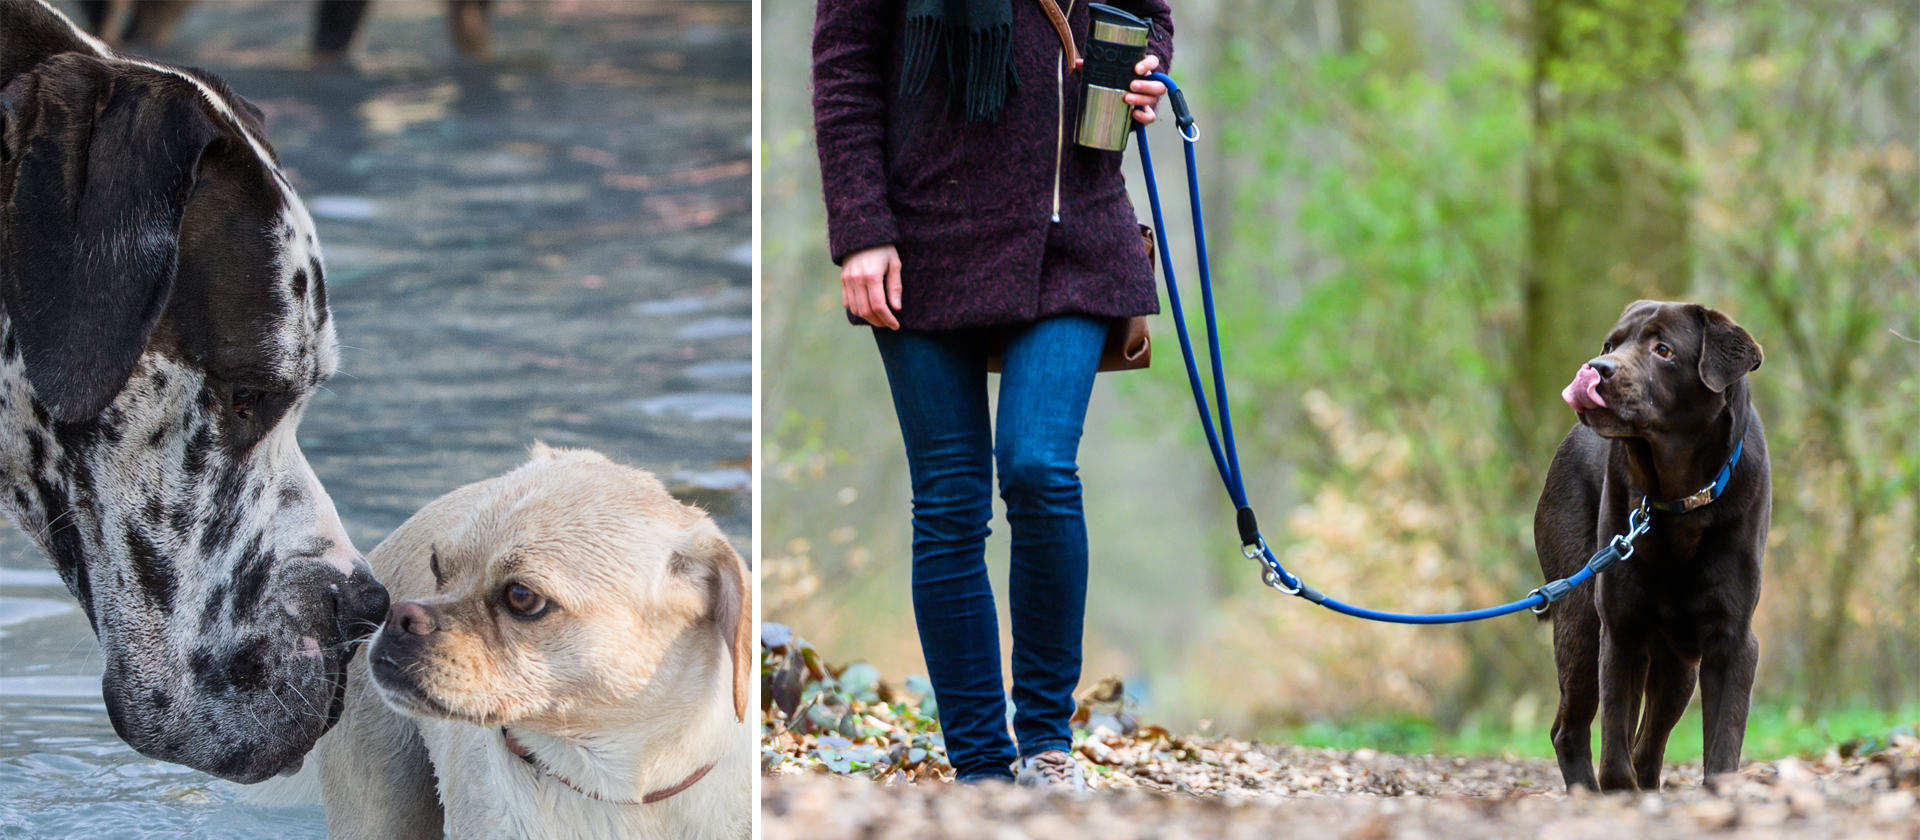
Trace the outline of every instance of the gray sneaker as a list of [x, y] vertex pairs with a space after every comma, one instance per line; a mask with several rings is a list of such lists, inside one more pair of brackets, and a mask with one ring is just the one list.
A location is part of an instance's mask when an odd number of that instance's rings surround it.
[[1078, 793], [1086, 791], [1086, 785], [1081, 771], [1074, 759], [1065, 751], [1056, 749], [1047, 751], [1021, 761], [1016, 780], [1018, 786], [1055, 789]]

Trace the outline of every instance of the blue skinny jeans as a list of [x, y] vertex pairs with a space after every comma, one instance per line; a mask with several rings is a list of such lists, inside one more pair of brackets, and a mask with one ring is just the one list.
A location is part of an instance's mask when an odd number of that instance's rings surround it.
[[[875, 330], [908, 454], [913, 494], [913, 601], [916, 622], [950, 759], [962, 781], [1011, 777], [1014, 759], [1070, 747], [1088, 571], [1088, 544], [1076, 458], [1098, 360], [1109, 322], [1100, 318], [1061, 316], [1018, 327], [934, 332]], [[1015, 749], [1007, 727], [996, 606], [983, 555], [992, 517], [992, 479], [996, 466], [1011, 532], [1010, 599]], [[1003, 353], [996, 429], [989, 412], [987, 358], [996, 345]]]

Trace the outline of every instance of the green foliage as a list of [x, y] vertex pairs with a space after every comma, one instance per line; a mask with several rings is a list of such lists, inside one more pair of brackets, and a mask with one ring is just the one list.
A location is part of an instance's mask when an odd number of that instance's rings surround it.
[[[1531, 758], [1555, 757], [1546, 725], [1514, 726], [1510, 721], [1477, 718], [1451, 730], [1423, 717], [1397, 716], [1392, 717], [1313, 721], [1260, 733], [1261, 741], [1348, 750], [1364, 747], [1392, 753], [1453, 755], [1469, 757], [1509, 755]], [[1910, 704], [1894, 712], [1856, 704], [1811, 717], [1802, 706], [1760, 702], [1751, 709], [1744, 753], [1748, 760], [1770, 761], [1789, 756], [1812, 758], [1834, 750], [1847, 758], [1885, 749], [1894, 736], [1913, 736], [1913, 723], [1920, 720], [1920, 704]], [[1697, 762], [1704, 753], [1699, 708], [1695, 704], [1675, 728], [1666, 755], [1669, 762]]]
[[[1374, 51], [1313, 54], [1233, 82], [1240, 70], [1228, 66], [1209, 88], [1227, 97], [1224, 110], [1243, 116], [1220, 127], [1228, 153], [1254, 163], [1254, 171], [1236, 182], [1232, 223], [1216, 255], [1229, 366], [1240, 401], [1243, 459], [1258, 463], [1286, 458], [1295, 468], [1300, 497], [1314, 497], [1326, 486], [1383, 507], [1381, 479], [1390, 478], [1404, 504], [1449, 523], [1430, 532], [1446, 566], [1435, 586], [1468, 602], [1505, 597], [1532, 584], [1526, 530], [1536, 489], [1517, 479], [1535, 455], [1521, 450], [1507, 412], [1526, 240], [1525, 167], [1532, 139], [1527, 106], [1529, 67], [1521, 45], [1498, 31], [1463, 25], [1454, 33], [1451, 61], [1437, 73], [1400, 73], [1380, 65]], [[1479, 652], [1477, 668], [1498, 670], [1538, 660], [1511, 655], [1531, 643], [1529, 628], [1509, 622], [1489, 627], [1437, 631]], [[1434, 691], [1450, 719], [1506, 697], [1525, 669], [1504, 678], [1482, 674]], [[1407, 453], [1399, 468], [1383, 468], [1364, 439], [1380, 435]], [[1304, 254], [1287, 264], [1270, 246], [1277, 225], [1298, 235]], [[1322, 394], [1345, 415], [1339, 423], [1311, 416], [1302, 394]], [[1372, 601], [1402, 597], [1398, 586], [1346, 594]], [[1369, 542], [1349, 549], [1355, 555], [1385, 555], [1388, 547]], [[1300, 516], [1323, 523], [1331, 514], [1311, 509]], [[1299, 569], [1311, 582], [1325, 571]]]

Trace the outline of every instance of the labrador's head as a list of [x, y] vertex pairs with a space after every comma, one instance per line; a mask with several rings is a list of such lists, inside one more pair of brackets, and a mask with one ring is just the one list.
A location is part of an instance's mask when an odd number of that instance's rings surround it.
[[497, 725], [565, 727], [570, 720], [602, 715], [645, 702], [729, 703], [736, 718], [743, 720], [752, 658], [750, 592], [744, 564], [706, 513], [674, 500], [655, 477], [589, 452], [537, 448], [531, 462], [499, 478], [457, 490], [421, 510], [374, 551], [377, 568], [403, 568], [431, 589], [431, 595], [395, 603], [368, 653], [373, 684], [387, 703], [409, 714]]
[[1763, 363], [1762, 347], [1745, 331], [1723, 313], [1692, 303], [1637, 301], [1629, 306], [1602, 343], [1602, 354], [1587, 362], [1563, 392], [1563, 399], [1578, 412], [1581, 421], [1603, 437], [1647, 437], [1696, 434], [1727, 405], [1727, 389]]

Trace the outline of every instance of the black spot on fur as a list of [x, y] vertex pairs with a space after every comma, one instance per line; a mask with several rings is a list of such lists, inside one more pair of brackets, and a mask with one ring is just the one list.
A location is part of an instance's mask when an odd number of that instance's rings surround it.
[[321, 312], [321, 323], [325, 323], [327, 300], [326, 291], [324, 283], [324, 269], [318, 257], [311, 259], [309, 267], [311, 275], [314, 279], [315, 305]]
[[213, 586], [202, 608], [200, 629], [203, 636], [211, 636], [221, 624], [221, 617], [230, 591], [228, 586], [224, 583], [218, 583]]
[[194, 430], [188, 442], [185, 454], [186, 458], [185, 467], [188, 476], [193, 479], [203, 478], [209, 464], [209, 458], [214, 446], [213, 432], [210, 424], [200, 424]]
[[189, 657], [189, 667], [195, 683], [203, 691], [216, 694], [225, 692], [232, 687], [232, 680], [226, 661], [210, 648], [203, 647], [195, 650]]
[[36, 477], [44, 475], [48, 451], [46, 437], [36, 431], [28, 433], [29, 455], [29, 465], [31, 474]]
[[199, 648], [191, 655], [189, 662], [193, 678], [198, 687], [209, 694], [220, 694], [232, 691], [254, 691], [263, 688], [269, 674], [268, 645], [266, 638], [255, 638], [225, 657], [212, 648]]
[[34, 475], [33, 482], [48, 524], [42, 538], [47, 551], [63, 581], [82, 607], [97, 633], [91, 598], [90, 584], [85, 567], [85, 548], [71, 515], [71, 508], [65, 495], [39, 475]]
[[293, 297], [300, 300], [306, 299], [308, 291], [309, 280], [307, 271], [303, 268], [296, 270], [291, 280], [291, 289]]
[[177, 583], [177, 578], [168, 559], [160, 556], [155, 545], [139, 528], [128, 529], [126, 537], [127, 549], [138, 584], [147, 595], [150, 602], [157, 607], [163, 616], [171, 616]]
[[234, 619], [244, 622], [251, 619], [261, 600], [270, 578], [276, 556], [273, 551], [262, 546], [262, 535], [256, 534], [249, 542], [234, 570], [233, 579], [235, 583], [232, 600]]
[[251, 642], [233, 657], [231, 667], [231, 678], [234, 685], [239, 688], [250, 691], [264, 688], [269, 671], [266, 640], [262, 638]]

